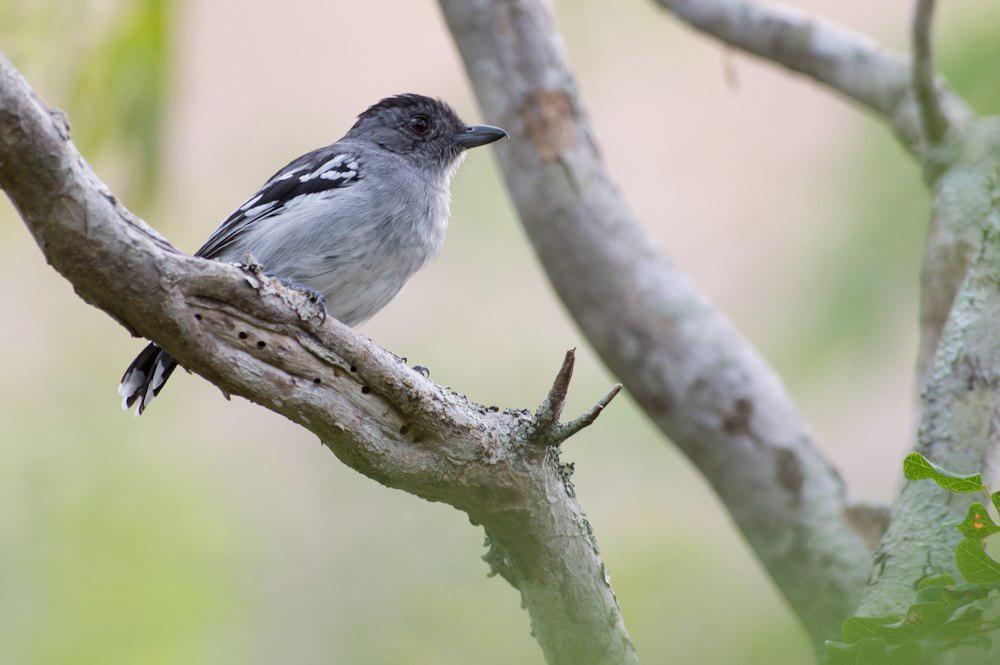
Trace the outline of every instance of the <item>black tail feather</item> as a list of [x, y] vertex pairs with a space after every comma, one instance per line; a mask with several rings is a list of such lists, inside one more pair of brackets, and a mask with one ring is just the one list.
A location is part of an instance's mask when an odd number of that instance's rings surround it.
[[177, 365], [171, 356], [151, 342], [133, 361], [123, 375], [118, 391], [123, 398], [122, 407], [126, 411], [138, 402], [136, 415], [141, 415], [145, 409], [160, 392]]

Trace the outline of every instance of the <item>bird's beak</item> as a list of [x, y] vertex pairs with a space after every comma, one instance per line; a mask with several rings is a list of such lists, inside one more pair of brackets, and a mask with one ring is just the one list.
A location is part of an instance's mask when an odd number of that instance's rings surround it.
[[453, 140], [459, 146], [465, 149], [477, 147], [492, 143], [508, 136], [507, 132], [501, 128], [485, 125], [476, 125], [467, 127], [464, 131], [455, 135]]

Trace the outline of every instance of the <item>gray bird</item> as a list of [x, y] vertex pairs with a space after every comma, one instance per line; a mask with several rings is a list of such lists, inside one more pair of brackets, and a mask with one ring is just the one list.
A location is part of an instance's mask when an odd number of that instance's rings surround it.
[[[467, 149], [492, 143], [508, 135], [502, 129], [484, 125], [466, 126], [446, 102], [415, 94], [404, 94], [384, 99], [363, 112], [342, 140], [299, 157], [277, 172], [258, 191], [224, 221], [195, 255], [204, 258], [240, 263], [251, 253], [269, 274], [316, 297], [328, 313], [349, 326], [364, 322], [387, 304], [414, 273], [439, 254], [449, 217], [450, 181]], [[140, 415], [161, 390], [178, 363], [152, 342], [136, 357], [122, 377], [119, 392], [126, 410], [136, 404]]]

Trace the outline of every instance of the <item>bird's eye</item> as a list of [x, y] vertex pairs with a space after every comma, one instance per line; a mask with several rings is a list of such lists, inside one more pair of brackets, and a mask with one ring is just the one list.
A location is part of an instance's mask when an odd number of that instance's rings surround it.
[[425, 115], [416, 115], [411, 117], [409, 123], [410, 128], [416, 133], [422, 135], [426, 133], [430, 128], [430, 121]]

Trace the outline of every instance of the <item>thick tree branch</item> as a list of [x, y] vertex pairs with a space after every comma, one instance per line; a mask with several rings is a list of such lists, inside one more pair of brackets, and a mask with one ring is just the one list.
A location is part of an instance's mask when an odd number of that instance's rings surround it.
[[[989, 482], [995, 479], [1000, 463], [1000, 337], [997, 333], [997, 323], [1000, 319], [1000, 185], [994, 185], [994, 206], [981, 247], [960, 291], [944, 331], [936, 358], [933, 372], [923, 397], [923, 411], [916, 449], [931, 460], [962, 472], [981, 472]], [[914, 600], [914, 583], [925, 575], [944, 573], [956, 574], [954, 554], [959, 535], [953, 527], [966, 513], [972, 498], [943, 492], [930, 482], [906, 482], [896, 503], [891, 524], [875, 555], [875, 567], [859, 613], [871, 616], [903, 611]]]
[[912, 29], [913, 54], [912, 59], [912, 78], [925, 138], [928, 143], [938, 143], [944, 135], [947, 128], [947, 121], [941, 108], [937, 90], [933, 59], [931, 29], [936, 0], [916, 0]]
[[986, 227], [994, 206], [995, 184], [1000, 178], [1000, 118], [989, 117], [970, 121], [963, 130], [949, 133], [944, 142], [928, 151], [925, 163], [932, 186], [933, 208], [924, 254], [921, 277], [920, 318], [920, 346], [917, 365], [917, 395], [922, 394], [928, 383], [943, 328], [952, 309], [956, 294], [961, 286], [982, 239], [982, 229]]
[[536, 432], [560, 427], [553, 416], [540, 425], [528, 412], [482, 407], [432, 383], [381, 348], [332, 319], [321, 323], [306, 299], [259, 274], [183, 255], [120, 205], [89, 168], [70, 141], [64, 117], [47, 111], [7, 60], [0, 56], [0, 182], [51, 264], [71, 282], [81, 298], [107, 312], [135, 333], [155, 340], [185, 366], [229, 392], [260, 404], [313, 431], [344, 463], [386, 485], [459, 508], [485, 527], [491, 547], [487, 560], [519, 590], [531, 617], [533, 631], [551, 663], [631, 663], [635, 656], [596, 544], [555, 446], [535, 441]]
[[[917, 383], [924, 395], [918, 449], [948, 466], [965, 469], [994, 468], [997, 448], [997, 347], [984, 344], [987, 329], [1000, 319], [995, 303], [997, 264], [990, 256], [997, 249], [984, 250], [971, 274], [968, 270], [997, 206], [996, 182], [1000, 181], [1000, 119], [975, 119], [965, 103], [934, 75], [930, 36], [933, 0], [918, 0], [913, 26], [914, 56], [911, 63], [878, 47], [873, 41], [797, 11], [740, 0], [656, 0], [662, 6], [689, 24], [727, 43], [806, 75], [886, 117], [906, 144], [919, 152], [936, 200], [922, 269], [921, 342]], [[902, 610], [912, 598], [912, 583], [924, 573], [953, 569], [954, 533], [941, 534], [942, 523], [963, 515], [966, 503], [938, 493], [932, 486], [907, 483], [896, 506], [893, 521], [875, 557], [875, 570], [861, 610], [868, 615]], [[944, 143], [948, 127], [961, 129]], [[912, 546], [915, 542], [925, 543], [930, 552]], [[964, 295], [955, 297], [964, 281]]]
[[[810, 77], [886, 118], [904, 143], [922, 158], [929, 186], [934, 188], [935, 207], [929, 228], [921, 276], [921, 328], [917, 386], [919, 392], [925, 386], [944, 323], [976, 249], [981, 228], [983, 179], [991, 176], [992, 170], [979, 168], [982, 157], [997, 145], [988, 121], [977, 120], [965, 102], [933, 74], [930, 44], [931, 1], [919, 0], [914, 19], [914, 58], [909, 64], [904, 57], [884, 50], [872, 39], [794, 9], [744, 0], [655, 0], [660, 5], [695, 28], [726, 43]], [[961, 130], [950, 145], [938, 146], [946, 126]]]
[[[848, 97], [887, 119], [905, 144], [913, 149], [921, 144], [922, 128], [912, 89], [911, 70], [907, 59], [883, 49], [874, 40], [817, 17], [789, 8], [746, 0], [654, 0], [662, 7], [693, 27], [730, 45], [798, 72]], [[943, 82], [938, 82], [943, 116], [958, 127], [972, 116], [963, 100], [951, 93]]]
[[854, 611], [870, 566], [870, 550], [846, 513], [851, 506], [839, 475], [817, 450], [814, 437], [772, 370], [708, 299], [655, 248], [604, 169], [557, 34], [551, 3], [547, 0], [439, 0], [486, 117], [510, 130], [514, 139], [498, 150], [502, 168], [523, 224], [557, 292], [598, 353], [664, 433], [682, 449], [715, 488], [749, 542], [817, 642], [837, 632], [840, 621]]

